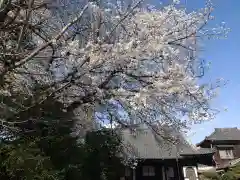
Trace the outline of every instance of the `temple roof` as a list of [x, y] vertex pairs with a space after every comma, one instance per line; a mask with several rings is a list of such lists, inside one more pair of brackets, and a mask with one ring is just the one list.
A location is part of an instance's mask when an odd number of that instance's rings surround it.
[[205, 141], [240, 141], [240, 130], [236, 127], [232, 128], [215, 128], [215, 131], [208, 136], [206, 137], [205, 138], [202, 142], [198, 143], [197, 146], [199, 146]]
[[202, 154], [211, 154], [213, 153], [210, 149], [204, 148], [197, 149], [196, 147], [192, 145], [184, 138], [183, 134], [178, 131], [168, 127], [161, 128], [165, 134], [156, 133], [152, 128], [144, 126], [140, 126], [136, 128], [134, 132], [128, 129], [122, 129], [121, 132], [125, 146], [125, 150], [128, 154], [130, 156], [142, 159], [171, 159], [182, 158], [185, 156], [190, 156], [194, 155], [196, 156]]

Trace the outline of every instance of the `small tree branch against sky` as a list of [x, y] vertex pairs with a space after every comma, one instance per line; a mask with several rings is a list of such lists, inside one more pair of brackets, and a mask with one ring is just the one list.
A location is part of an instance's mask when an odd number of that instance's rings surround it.
[[215, 97], [215, 89], [221, 86], [221, 81], [214, 85], [210, 84], [199, 85], [199, 80], [204, 74], [205, 63], [197, 57], [199, 44], [203, 39], [220, 38], [225, 38], [229, 30], [224, 24], [209, 30], [207, 26], [212, 17], [213, 6], [210, 1], [206, 1], [206, 6], [195, 12], [187, 12], [185, 8], [179, 5], [180, 1], [169, 1], [169, 4], [157, 9], [152, 6], [146, 6], [147, 1], [142, 0], [120, 1], [98, 1], [58, 0], [52, 1], [20, 0], [2, 0], [0, 6], [0, 95], [1, 99], [0, 110], [0, 119], [2, 127], [13, 129], [19, 124], [33, 119], [30, 115], [31, 109], [42, 103], [49, 98], [54, 98], [64, 103], [65, 107], [64, 111], [75, 111], [80, 125], [85, 127], [100, 118], [96, 118], [96, 112], [111, 116], [111, 120], [126, 127], [130, 127], [135, 124], [145, 123], [149, 125], [157, 123], [161, 125], [166, 124], [173, 126], [178, 129], [187, 128], [190, 124], [204, 121], [213, 118], [217, 111], [210, 107], [211, 99]]

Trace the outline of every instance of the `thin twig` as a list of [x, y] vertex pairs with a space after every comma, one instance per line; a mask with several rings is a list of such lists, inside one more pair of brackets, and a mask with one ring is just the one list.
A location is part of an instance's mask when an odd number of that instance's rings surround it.
[[3, 76], [8, 72], [12, 70], [21, 66], [30, 60], [35, 56], [41, 51], [61, 38], [62, 36], [68, 29], [70, 27], [74, 24], [81, 19], [84, 13], [88, 8], [88, 3], [83, 9], [80, 14], [64, 27], [55, 37], [42, 45], [35, 50], [29, 55], [20, 61], [15, 63], [13, 66], [5, 70], [1, 75], [2, 76]]
[[25, 25], [22, 26], [19, 37], [17, 47], [17, 51], [19, 50], [23, 35], [23, 34], [25, 30], [26, 29], [27, 29], [29, 23], [28, 22], [30, 18], [32, 10], [31, 9], [34, 3], [34, 0], [30, 0], [28, 6], [27, 12], [26, 14]]
[[127, 12], [118, 22], [113, 28], [109, 34], [108, 38], [110, 39], [112, 35], [119, 25], [123, 24], [122, 23], [133, 11], [135, 9], [139, 6], [139, 4], [143, 2], [143, 0], [139, 0], [136, 4], [137, 5], [133, 6], [134, 7], [130, 10], [132, 11]]

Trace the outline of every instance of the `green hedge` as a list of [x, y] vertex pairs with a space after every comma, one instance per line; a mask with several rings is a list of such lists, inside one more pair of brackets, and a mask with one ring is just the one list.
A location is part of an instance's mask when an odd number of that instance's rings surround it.
[[221, 175], [215, 172], [205, 172], [200, 175], [200, 179], [203, 180], [238, 180], [240, 177], [240, 163], [236, 166], [231, 168]]

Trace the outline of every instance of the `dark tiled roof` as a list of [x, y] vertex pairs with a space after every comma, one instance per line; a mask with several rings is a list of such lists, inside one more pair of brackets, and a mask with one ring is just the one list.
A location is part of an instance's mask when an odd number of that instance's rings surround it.
[[239, 129], [235, 127], [236, 128], [215, 128], [215, 131], [209, 136], [204, 139], [206, 140], [240, 140], [240, 131]]
[[199, 155], [200, 154], [210, 154], [214, 153], [215, 150], [208, 148], [199, 148], [197, 150]]
[[225, 145], [224, 143], [224, 145], [220, 144], [221, 145], [216, 145], [216, 147], [223, 148], [233, 148], [235, 146], [233, 145], [228, 145], [230, 144]]
[[[213, 152], [208, 149], [197, 149], [190, 144], [186, 140], [181, 133], [178, 132], [169, 128], [164, 128], [168, 135], [173, 140], [166, 140], [163, 136], [157, 135], [151, 128], [142, 126], [137, 128], [136, 129], [135, 133], [133, 133], [128, 129], [124, 129], [121, 131], [124, 143], [126, 148], [125, 149], [127, 153], [130, 157], [133, 157], [143, 159], [172, 159], [181, 158], [186, 155], [212, 154]], [[178, 140], [174, 142], [173, 139]]]

